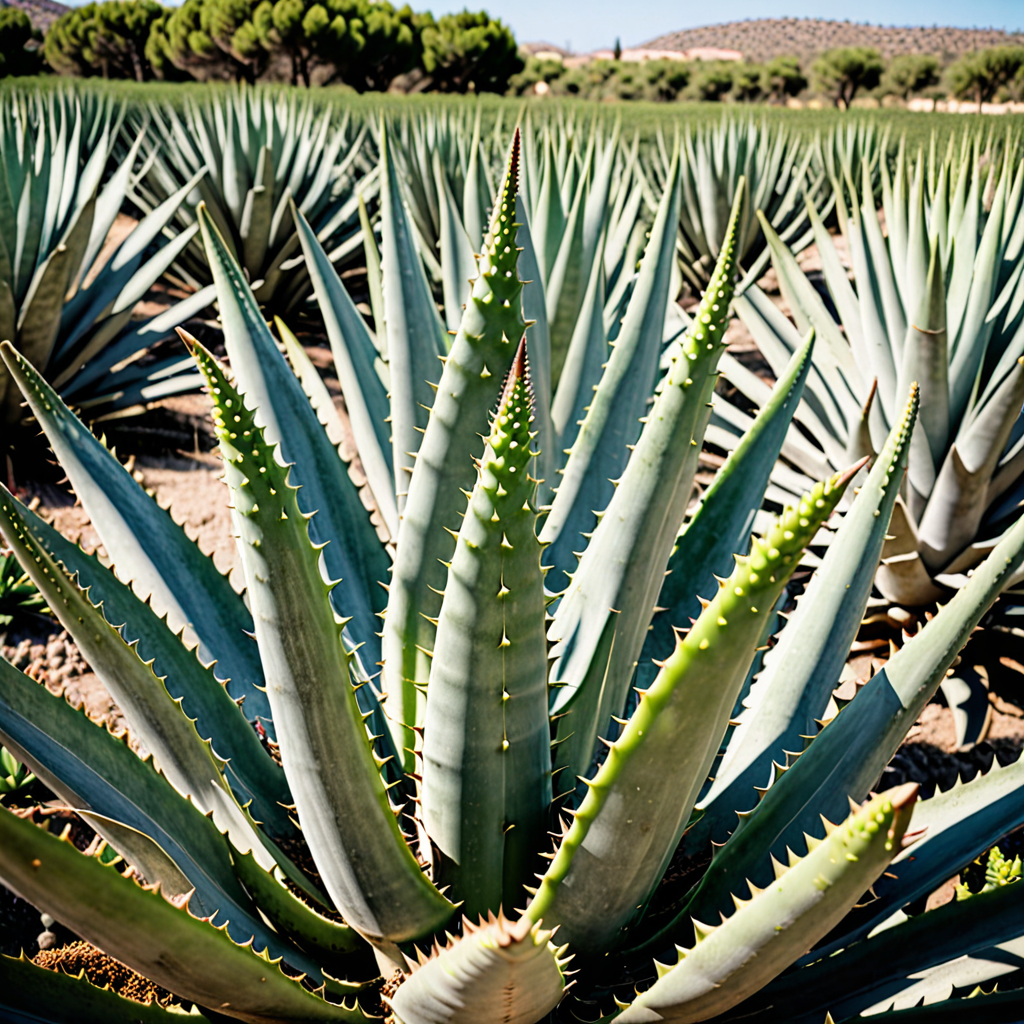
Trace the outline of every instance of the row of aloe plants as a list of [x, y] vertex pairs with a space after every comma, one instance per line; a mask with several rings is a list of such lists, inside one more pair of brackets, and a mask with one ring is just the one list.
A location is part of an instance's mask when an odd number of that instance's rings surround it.
[[[544, 129], [513, 140], [478, 257], [468, 227], [488, 173], [432, 137], [430, 163], [411, 153], [412, 123], [377, 134], [380, 238], [364, 232], [370, 314], [355, 306], [316, 231], [294, 201], [287, 206], [327, 333], [370, 497], [360, 493], [336, 446], [339, 426], [330, 396], [283, 319], [274, 338], [232, 243], [204, 205], [197, 215], [231, 368], [182, 331], [210, 394], [246, 584], [243, 597], [67, 407], [29, 359], [5, 342], [2, 358], [96, 528], [114, 569], [72, 544], [7, 492], [0, 492], [0, 532], [122, 709], [147, 758], [0, 661], [0, 741], [108, 843], [83, 853], [24, 814], [0, 810], [0, 879], [45, 912], [206, 1019], [363, 1021], [381, 1008], [401, 1024], [669, 1020], [838, 1020], [1011, 1020], [1021, 1016], [1022, 889], [1014, 881], [921, 915], [920, 900], [1024, 821], [1021, 768], [1012, 764], [920, 801], [914, 784], [872, 795], [892, 754], [953, 666], [963, 645], [1024, 562], [1024, 522], [1013, 522], [953, 596], [840, 711], [832, 696], [866, 607], [921, 436], [929, 440], [925, 375], [909, 378], [870, 449], [818, 475], [776, 518], [763, 518], [798, 445], [811, 446], [800, 423], [837, 338], [813, 321], [695, 509], [691, 504], [700, 450], [724, 405], [714, 398], [740, 275], [751, 187], [739, 176], [715, 265], [693, 316], [675, 311], [687, 143], [667, 145], [660, 180], [614, 133], [584, 132], [585, 148], [564, 147]], [[88, 981], [0, 957], [0, 1006], [17, 1020], [177, 1020], [176, 1008], [133, 1003]], [[432, 291], [426, 216], [437, 226], [442, 282], [454, 259], [469, 271], [459, 316]], [[817, 567], [795, 610], [782, 620], [795, 569], [810, 559]], [[654, 204], [648, 239], [631, 227], [631, 204]], [[411, 181], [418, 172], [425, 205], [417, 216]], [[565, 218], [557, 246], [546, 232]]]
[[[175, 327], [211, 312], [211, 275], [197, 232], [195, 206], [202, 200], [267, 310], [295, 317], [309, 310], [310, 281], [287, 210], [294, 199], [341, 273], [356, 272], [373, 258], [366, 249], [383, 231], [379, 191], [381, 125], [371, 107], [319, 102], [282, 92], [244, 89], [145, 101], [80, 87], [33, 92], [7, 88], [2, 95], [5, 188], [0, 196], [4, 249], [0, 256], [0, 333], [40, 366], [66, 399], [93, 418], [121, 414], [198, 384], [199, 376], [167, 341]], [[537, 260], [551, 301], [556, 374], [586, 292], [599, 246], [604, 265], [609, 324], [621, 309], [664, 185], [670, 147], [662, 133], [641, 147], [638, 135], [563, 113], [546, 116], [525, 114], [524, 192], [538, 222]], [[752, 187], [740, 241], [745, 283], [758, 278], [769, 256], [755, 212], [762, 208], [781, 237], [797, 252], [813, 239], [806, 205], [828, 218], [844, 168], [864, 152], [876, 168], [889, 140], [869, 131], [810, 139], [764, 124], [726, 120], [717, 126], [686, 130], [675, 293], [703, 288], [719, 250], [735, 184], [742, 174]], [[470, 259], [482, 241], [487, 209], [501, 171], [504, 113], [481, 130], [482, 107], [445, 107], [394, 116], [393, 145], [432, 295], [444, 308], [448, 330], [456, 330]], [[0, 380], [4, 422], [18, 420], [20, 399], [5, 377]], [[140, 319], [139, 304], [156, 286], [164, 311]], [[125, 211], [139, 223], [126, 237], [115, 220]], [[461, 226], [441, 211], [448, 204], [461, 215]]]

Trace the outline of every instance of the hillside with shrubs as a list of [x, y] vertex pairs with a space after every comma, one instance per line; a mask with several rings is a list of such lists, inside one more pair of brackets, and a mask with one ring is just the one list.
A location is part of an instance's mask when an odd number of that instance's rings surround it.
[[681, 51], [702, 47], [713, 47], [738, 50], [750, 61], [765, 62], [786, 55], [808, 63], [828, 50], [849, 47], [866, 47], [876, 50], [884, 59], [909, 54], [934, 55], [948, 62], [965, 54], [995, 47], [1024, 46], [1024, 33], [1011, 33], [993, 28], [971, 29], [935, 26], [927, 27], [887, 27], [849, 21], [802, 18], [763, 18], [711, 25], [669, 33], [644, 45], [648, 48]]

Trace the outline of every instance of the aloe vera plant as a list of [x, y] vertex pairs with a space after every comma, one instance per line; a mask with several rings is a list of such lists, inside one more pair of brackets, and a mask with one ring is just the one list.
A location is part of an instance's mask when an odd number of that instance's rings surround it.
[[[768, 262], [768, 250], [755, 212], [762, 209], [775, 230], [796, 253], [805, 248], [813, 239], [808, 213], [810, 207], [826, 219], [832, 207], [832, 191], [826, 169], [822, 167], [815, 146], [783, 127], [725, 116], [717, 123], [686, 127], [681, 140], [684, 152], [679, 245], [682, 272], [692, 288], [705, 288], [723, 243], [732, 199], [741, 178], [745, 178], [752, 196], [739, 229], [739, 261], [745, 272], [745, 282], [758, 280]], [[669, 166], [669, 148], [659, 128], [655, 145], [647, 150], [646, 170], [654, 183], [663, 182]]]
[[[979, 138], [966, 146], [909, 160], [902, 145], [892, 174], [884, 161], [878, 166], [887, 234], [882, 233], [871, 190], [872, 164], [866, 159], [852, 172], [861, 187], [861, 197], [852, 208], [839, 200], [840, 221], [852, 262], [853, 282], [819, 217], [811, 215], [833, 309], [832, 313], [777, 234], [765, 225], [779, 282], [796, 324], [789, 322], [755, 286], [736, 305], [776, 374], [812, 324], [820, 336], [803, 408], [796, 417], [819, 447], [794, 436], [774, 481], [782, 501], [825, 470], [857, 455], [875, 452], [900, 409], [907, 382], [921, 381], [921, 416], [910, 456], [906, 491], [899, 497], [876, 582], [886, 599], [909, 606], [928, 604], [956, 589], [1014, 521], [1021, 490], [1020, 415], [1024, 391], [1024, 332], [1021, 328], [1024, 299], [1024, 222], [1020, 217], [1024, 176], [1019, 147], [1011, 138], [998, 161], [985, 166]], [[766, 393], [739, 368], [727, 360], [725, 374], [757, 404]], [[742, 418], [733, 417], [731, 430], [742, 429]]]
[[[330, 399], [293, 336], [281, 329], [287, 365], [231, 252], [202, 208], [199, 221], [218, 292], [230, 369], [183, 332], [209, 391], [246, 584], [245, 600], [9, 344], [0, 350], [102, 538], [112, 571], [0, 490], [0, 530], [121, 707], [148, 759], [0, 661], [0, 739], [109, 844], [86, 855], [25, 817], [0, 810], [0, 879], [111, 957], [209, 1014], [258, 1021], [368, 1021], [380, 971], [386, 1010], [400, 1024], [622, 1020], [772, 1019], [782, 990], [809, 1022], [840, 1006], [846, 1019], [883, 997], [866, 980], [885, 972], [888, 995], [920, 984], [919, 973], [976, 952], [972, 978], [987, 982], [985, 949], [1021, 937], [1019, 885], [1004, 886], [944, 910], [937, 942], [905, 941], [921, 924], [900, 910], [1023, 821], [1016, 765], [918, 803], [914, 784], [870, 795], [888, 760], [983, 615], [1024, 558], [1024, 525], [1017, 523], [956, 595], [766, 789], [761, 775], [715, 800], [701, 792], [741, 729], [732, 720], [806, 546], [819, 543], [841, 501], [850, 505], [822, 563], [774, 694], [794, 707], [790, 725], [824, 714], [861, 616], [906, 464], [919, 403], [916, 386], [853, 501], [847, 487], [863, 463], [824, 477], [751, 540], [748, 532], [811, 369], [813, 335], [793, 357], [771, 400], [690, 517], [687, 510], [732, 302], [744, 189], [740, 184], [716, 270], [661, 382], [656, 382], [678, 213], [677, 165], [673, 166], [615, 345], [586, 409], [549, 511], [537, 505], [546, 349], [532, 343], [520, 263], [530, 257], [529, 221], [518, 219], [519, 136], [515, 136], [459, 330], [449, 346], [424, 311], [427, 287], [384, 130], [381, 169], [385, 333], [371, 335], [299, 211], [294, 219], [327, 326], [366, 477], [394, 547], [394, 566], [331, 440]], [[584, 550], [558, 594], [545, 587], [545, 543], [552, 520]], [[0, 957], [0, 1008], [24, 1014], [26, 989], [46, 982], [40, 967]], [[743, 744], [768, 768], [794, 746], [786, 729], [747, 731]], [[76, 980], [83, 1004], [110, 1021], [141, 1019], [139, 1010]], [[681, 886], [670, 866], [681, 851], [705, 859], [712, 841], [725, 843], [704, 873]], [[63, 974], [46, 1011], [56, 1021], [76, 1019]], [[595, 506], [605, 509], [592, 529], [569, 505]], [[909, 850], [911, 814], [930, 828]], [[259, 740], [254, 723], [275, 739], [280, 764]], [[437, 382], [418, 403], [421, 365]], [[883, 945], [880, 966], [862, 962], [871, 943]], [[602, 487], [614, 455], [619, 485]], [[863, 941], [880, 914], [891, 927]], [[878, 901], [858, 906], [872, 884]]]
[[[132, 134], [144, 131], [145, 176], [136, 184], [133, 198], [145, 209], [154, 209], [187, 185], [188, 200], [177, 208], [176, 221], [193, 239], [197, 231], [195, 205], [201, 200], [235, 258], [239, 261], [259, 300], [285, 312], [308, 295], [308, 278], [296, 264], [298, 245], [288, 204], [295, 201], [336, 263], [362, 248], [356, 185], [367, 202], [375, 196], [375, 162], [367, 153], [368, 126], [347, 112], [338, 121], [331, 106], [315, 103], [311, 98], [240, 87], [209, 94], [201, 100], [189, 96], [183, 104], [150, 103], [131, 115]], [[182, 279], [197, 288], [209, 284], [212, 274], [197, 238], [177, 256], [174, 269]]]
[[[124, 108], [110, 99], [82, 98], [75, 90], [51, 90], [45, 92], [7, 91], [0, 112], [0, 227], [0, 339], [11, 341], [71, 401], [95, 415], [119, 411], [198, 385], [198, 376], [177, 351], [140, 364], [137, 359], [211, 302], [211, 292], [198, 294], [145, 321], [131, 320], [135, 306], [189, 242], [196, 229], [171, 236], [164, 234], [179, 205], [202, 174], [170, 193], [108, 253], [103, 248], [130, 188], [144, 136], [135, 134], [117, 170], [104, 182], [107, 165], [124, 118]], [[21, 395], [4, 370], [0, 374], [0, 422], [10, 425], [20, 418]]]

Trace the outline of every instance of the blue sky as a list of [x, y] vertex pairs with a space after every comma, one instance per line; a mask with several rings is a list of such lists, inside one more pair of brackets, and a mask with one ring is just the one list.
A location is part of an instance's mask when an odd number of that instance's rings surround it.
[[797, 0], [775, 3], [752, 0], [722, 0], [706, 4], [661, 0], [474, 0], [447, 2], [442, 0], [410, 0], [414, 8], [428, 7], [437, 15], [466, 8], [475, 9], [482, 7], [512, 26], [519, 42], [545, 41], [581, 52], [612, 45], [619, 36], [624, 46], [640, 44], [662, 34], [679, 29], [754, 17], [813, 17], [897, 25], [944, 25], [960, 27], [992, 27], [1024, 31], [1024, 2], [1020, 0], [972, 0], [968, 3], [943, 0], [862, 0], [854, 4], [826, 4]]

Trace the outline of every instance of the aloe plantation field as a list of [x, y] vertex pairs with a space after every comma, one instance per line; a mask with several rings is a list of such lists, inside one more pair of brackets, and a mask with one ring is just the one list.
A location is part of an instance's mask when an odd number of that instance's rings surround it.
[[560, 102], [363, 96], [257, 87], [21, 85], [0, 89], [0, 831], [0, 1017], [55, 1024], [204, 1021], [567, 1024], [571, 1022], [1014, 1022], [1024, 1019], [1024, 903], [1019, 832], [1024, 816], [1024, 144], [1017, 119], [767, 110], [753, 118], [699, 105], [618, 112]]

